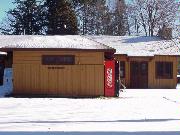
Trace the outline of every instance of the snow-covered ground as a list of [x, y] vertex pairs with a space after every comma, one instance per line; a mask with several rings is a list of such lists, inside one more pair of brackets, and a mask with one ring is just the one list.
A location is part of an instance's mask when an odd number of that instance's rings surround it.
[[77, 99], [55, 98], [0, 98], [0, 135], [37, 135], [41, 134], [46, 135], [60, 135], [58, 134], [77, 135], [91, 134], [100, 135], [118, 135], [116, 134], [125, 135], [155, 135], [180, 135], [180, 89], [174, 90], [155, 90], [149, 89], [147, 90], [126, 90], [120, 93], [120, 98], [107, 98], [85, 99]]
[[176, 89], [180, 89], [180, 84], [178, 82]]

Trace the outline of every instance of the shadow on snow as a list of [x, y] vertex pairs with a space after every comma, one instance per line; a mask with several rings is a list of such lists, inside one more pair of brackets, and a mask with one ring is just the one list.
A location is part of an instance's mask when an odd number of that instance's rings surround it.
[[108, 122], [113, 123], [128, 122], [133, 122], [131, 123], [136, 122], [160, 122], [175, 121], [180, 121], [180, 119], [141, 119], [137, 120], [114, 120], [102, 121], [104, 120], [100, 121], [22, 121], [6, 122], [0, 122], [0, 124], [6, 124], [13, 123], [11, 124], [16, 123], [25, 123], [23, 124], [30, 123], [41, 123], [43, 124], [48, 123], [46, 124], [51, 123], [110, 123]]

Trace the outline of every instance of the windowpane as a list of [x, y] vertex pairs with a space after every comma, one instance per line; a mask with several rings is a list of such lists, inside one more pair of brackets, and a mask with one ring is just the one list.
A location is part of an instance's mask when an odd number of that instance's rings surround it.
[[169, 79], [173, 78], [173, 63], [171, 62], [156, 62], [156, 78]]
[[45, 65], [71, 65], [75, 64], [75, 56], [73, 55], [43, 55], [42, 58], [42, 64]]
[[120, 63], [120, 78], [125, 78], [125, 63], [126, 62], [122, 61]]
[[169, 63], [165, 63], [165, 70], [164, 68], [165, 72], [165, 76], [169, 77], [167, 78], [172, 78], [172, 71], [171, 73], [172, 69], [172, 66], [173, 68], [172, 63], [168, 62]]
[[161, 77], [162, 75], [163, 77], [163, 62], [157, 62], [156, 66], [156, 70], [157, 76]]
[[145, 62], [143, 62], [139, 65], [141, 66], [141, 70], [140, 70], [142, 75], [146, 75], [148, 71], [148, 64]]

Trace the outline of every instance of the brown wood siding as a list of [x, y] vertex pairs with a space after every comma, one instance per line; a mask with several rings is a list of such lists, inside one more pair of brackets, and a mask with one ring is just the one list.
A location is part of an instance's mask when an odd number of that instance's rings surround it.
[[[17, 95], [17, 94], [44, 95], [67, 96], [69, 97], [102, 96], [104, 95], [104, 52], [94, 52], [90, 53], [90, 52], [86, 53], [82, 52], [60, 52], [62, 51], [50, 52], [45, 51], [39, 52], [23, 52], [15, 51], [13, 54], [13, 68], [14, 88], [13, 93]], [[41, 55], [75, 55], [75, 65], [42, 65], [41, 60]], [[57, 67], [54, 69], [50, 69], [47, 67]]]
[[127, 56], [123, 55], [115, 55], [116, 60], [121, 61], [125, 61], [125, 78], [121, 78], [122, 83], [128, 88], [130, 87], [130, 62], [128, 60]]
[[[156, 56], [149, 58], [151, 57], [139, 57], [141, 58], [135, 57], [130, 57], [130, 58], [124, 55], [115, 55], [116, 60], [121, 61], [125, 61], [126, 65], [125, 68], [126, 66], [125, 74], [125, 78], [121, 78], [122, 80], [125, 84], [127, 88], [130, 88], [130, 61], [148, 61], [148, 88], [149, 88], [156, 89], [154, 88], [161, 89], [159, 88], [166, 89], [171, 89], [176, 88], [177, 82], [177, 57], [175, 56]], [[155, 70], [155, 62], [158, 62], [156, 61], [163, 62], [173, 62], [173, 79], [156, 79]]]
[[[166, 89], [167, 87], [167, 89], [176, 88], [177, 82], [177, 57], [173, 56], [175, 57], [171, 56], [155, 56], [153, 60], [149, 62], [149, 79], [148, 77], [149, 83], [149, 88], [162, 88]], [[173, 62], [173, 79], [158, 79], [156, 78], [155, 67], [155, 63], [158, 62]]]

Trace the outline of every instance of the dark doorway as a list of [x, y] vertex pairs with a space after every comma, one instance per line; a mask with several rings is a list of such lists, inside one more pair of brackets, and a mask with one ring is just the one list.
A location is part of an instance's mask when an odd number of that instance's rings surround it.
[[131, 62], [130, 65], [130, 82], [131, 88], [148, 88], [148, 62]]

